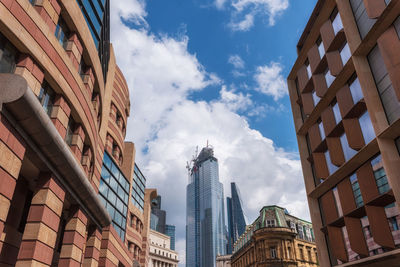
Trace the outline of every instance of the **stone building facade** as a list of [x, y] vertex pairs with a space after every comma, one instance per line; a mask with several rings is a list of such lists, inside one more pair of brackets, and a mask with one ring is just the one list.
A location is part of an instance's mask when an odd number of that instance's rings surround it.
[[312, 222], [315, 229], [315, 234], [321, 266], [398, 266], [400, 261], [400, 212], [399, 208], [400, 190], [400, 41], [400, 1], [380, 0], [319, 0], [297, 45], [298, 57], [288, 77], [288, 85]]
[[[130, 110], [129, 91], [125, 78], [116, 63], [113, 49], [109, 42], [109, 1], [41, 0], [0, 0], [0, 222], [0, 266], [125, 266], [147, 266], [149, 251], [148, 241], [151, 199], [157, 195], [156, 190], [145, 190], [145, 178], [137, 174], [134, 143], [124, 143], [127, 121]], [[94, 7], [99, 27], [93, 30], [94, 21], [87, 9]]]
[[317, 253], [312, 226], [309, 222], [302, 220], [290, 215], [285, 209], [277, 206], [265, 206], [260, 212], [260, 216], [250, 225], [247, 228], [244, 234], [236, 241], [231, 259], [231, 263], [232, 267], [243, 267], [254, 266], [273, 267], [277, 266], [288, 267], [314, 267], [319, 266]]
[[178, 267], [179, 258], [178, 253], [170, 248], [170, 237], [154, 230], [150, 229], [149, 241], [150, 247], [149, 267]]
[[216, 267], [231, 267], [231, 256], [233, 255], [218, 255], [216, 258]]

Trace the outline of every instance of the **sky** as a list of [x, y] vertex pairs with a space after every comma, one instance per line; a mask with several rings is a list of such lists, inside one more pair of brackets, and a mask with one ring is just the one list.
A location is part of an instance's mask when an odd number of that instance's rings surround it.
[[176, 249], [179, 253], [181, 267], [185, 265], [186, 186], [188, 182], [186, 163], [192, 159], [197, 146], [199, 150], [208, 143], [212, 145], [219, 164], [220, 181], [224, 184], [224, 196], [230, 196], [230, 183], [235, 181], [240, 190], [247, 223], [254, 222], [263, 206], [276, 204], [285, 207], [291, 214], [309, 220], [309, 214], [286, 82], [286, 78], [296, 58], [296, 44], [317, 1], [311, 0], [120, 0], [111, 2], [111, 38], [117, 61], [125, 76], [130, 90], [131, 111], [127, 129], [127, 140], [136, 143], [136, 162], [146, 177], [148, 188], [155, 188], [162, 197], [162, 208], [167, 211], [167, 223], [176, 225]]

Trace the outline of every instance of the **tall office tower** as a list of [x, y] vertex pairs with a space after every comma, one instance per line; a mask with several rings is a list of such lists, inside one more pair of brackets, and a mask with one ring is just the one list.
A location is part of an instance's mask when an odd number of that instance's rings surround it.
[[133, 143], [125, 142], [127, 120], [130, 113], [129, 89], [123, 74], [117, 65], [113, 49], [109, 42], [109, 0], [16, 0], [8, 1], [0, 0], [0, 210], [0, 266], [105, 266], [147, 266], [150, 211], [151, 200], [158, 195], [154, 190], [145, 190], [145, 179], [135, 164], [135, 149]]
[[186, 265], [193, 267], [211, 267], [215, 266], [215, 260], [217, 255], [222, 255], [226, 254], [225, 220], [224, 211], [223, 185], [219, 182], [218, 161], [214, 156], [213, 149], [209, 147], [205, 147], [193, 161], [193, 166], [189, 167], [189, 183], [187, 187], [187, 202], [186, 235]]
[[152, 202], [151, 215], [152, 220], [151, 221], [151, 229], [152, 229], [161, 233], [165, 234], [166, 218], [166, 211], [161, 209], [161, 196], [157, 196]]
[[288, 84], [308, 200], [312, 218], [321, 266], [397, 266], [400, 261], [399, 201], [400, 197], [400, 64], [400, 1], [378, 0], [319, 0], [297, 45], [298, 57], [288, 78]]
[[175, 226], [173, 225], [167, 225], [169, 224], [165, 225], [165, 235], [169, 236], [170, 238], [170, 248], [173, 250], [175, 250]]
[[234, 181], [231, 185], [231, 197], [227, 197], [227, 205], [228, 227], [228, 237], [227, 250], [227, 254], [232, 254], [233, 244], [237, 241], [238, 237], [242, 235], [246, 229], [246, 224], [242, 208], [242, 204], [240, 196], [239, 191]]

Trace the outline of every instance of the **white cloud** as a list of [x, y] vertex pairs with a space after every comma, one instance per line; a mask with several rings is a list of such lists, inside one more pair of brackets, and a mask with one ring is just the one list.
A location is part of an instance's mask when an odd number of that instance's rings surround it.
[[[252, 109], [253, 104], [248, 94], [238, 93], [222, 85], [219, 99], [210, 102], [189, 100], [190, 93], [201, 90], [210, 85], [220, 85], [221, 81], [216, 74], [211, 74], [206, 71], [195, 55], [188, 52], [189, 38], [184, 34], [177, 39], [166, 35], [161, 36], [150, 33], [145, 20], [146, 13], [144, 4], [135, 0], [111, 1], [112, 18], [111, 23], [112, 40], [118, 63], [126, 78], [130, 89], [131, 103], [131, 115], [128, 126], [127, 139], [135, 142], [137, 150], [136, 160], [147, 178], [147, 187], [155, 187], [163, 198], [163, 206], [167, 211], [167, 222], [176, 225], [177, 237], [177, 249], [180, 253], [181, 263], [184, 263], [186, 200], [187, 173], [185, 167], [186, 161], [191, 159], [196, 147], [205, 145], [207, 138], [213, 146], [220, 165], [220, 179], [225, 185], [225, 196], [231, 193], [227, 191], [230, 181], [235, 181], [240, 188], [246, 213], [250, 220], [254, 220], [263, 205], [278, 204], [289, 208], [293, 214], [308, 219], [308, 213], [300, 164], [299, 160], [293, 155], [274, 146], [273, 141], [262, 136], [260, 132], [250, 128], [246, 118], [236, 112]], [[140, 22], [138, 29], [130, 29], [121, 20], [121, 15], [125, 20], [136, 18], [132, 21]], [[263, 77], [265, 67], [274, 68], [274, 63], [269, 66], [261, 67], [258, 73]], [[269, 80], [281, 76], [280, 71]], [[281, 97], [280, 93], [274, 93], [277, 97]], [[264, 84], [265, 78], [259, 83]]]
[[288, 93], [287, 85], [284, 78], [282, 74], [282, 65], [276, 62], [272, 62], [268, 65], [262, 66], [257, 67], [256, 72], [254, 76], [254, 80], [256, 81], [257, 85], [256, 90], [266, 95], [273, 96], [274, 100], [277, 101]]
[[233, 65], [234, 68], [239, 69], [243, 69], [245, 66], [245, 64], [243, 60], [239, 55], [235, 54], [236, 55], [230, 55], [228, 59], [228, 63]]
[[227, 109], [234, 112], [239, 111], [244, 111], [248, 109], [253, 103], [251, 99], [251, 95], [247, 94], [245, 95], [242, 93], [235, 93], [234, 89], [229, 91], [225, 85], [223, 85], [220, 91], [220, 102], [226, 105]]
[[247, 31], [254, 26], [254, 14], [250, 13], [244, 16], [244, 18], [240, 17], [242, 19], [238, 21], [232, 21], [227, 25], [234, 31]]
[[[277, 17], [279, 17], [289, 6], [289, 0], [230, 0], [231, 12], [232, 10], [231, 18], [231, 22], [227, 25], [234, 31], [248, 31], [254, 24], [254, 20], [256, 16], [268, 18], [268, 24], [271, 26], [275, 25]], [[219, 8], [221, 0], [215, 0], [215, 5]], [[222, 1], [225, 3], [227, 0]]]
[[215, 5], [218, 9], [222, 9], [227, 1], [228, 0], [215, 0]]

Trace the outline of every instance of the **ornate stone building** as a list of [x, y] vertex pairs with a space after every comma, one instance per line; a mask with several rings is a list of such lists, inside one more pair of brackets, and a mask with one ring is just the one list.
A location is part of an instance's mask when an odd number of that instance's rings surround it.
[[127, 121], [130, 111], [129, 90], [123, 74], [117, 65], [109, 37], [109, 0], [0, 0], [0, 223], [0, 266], [119, 266], [147, 265], [149, 250], [148, 241], [151, 199], [157, 195], [154, 189], [145, 191], [145, 179], [135, 163], [135, 149], [133, 143], [124, 143]]
[[149, 267], [177, 267], [179, 260], [178, 253], [170, 248], [170, 237], [154, 230], [150, 229], [149, 242], [150, 246], [150, 250]]
[[233, 255], [220, 255], [216, 257], [216, 267], [231, 267], [231, 256]]
[[232, 267], [246, 267], [251, 266], [274, 267], [314, 267], [318, 266], [318, 260], [312, 227], [311, 223], [297, 218], [291, 215], [283, 208], [276, 206], [266, 206], [260, 211], [260, 215], [252, 224], [248, 226], [245, 232], [237, 241], [234, 245], [234, 250], [231, 259], [231, 263]]

